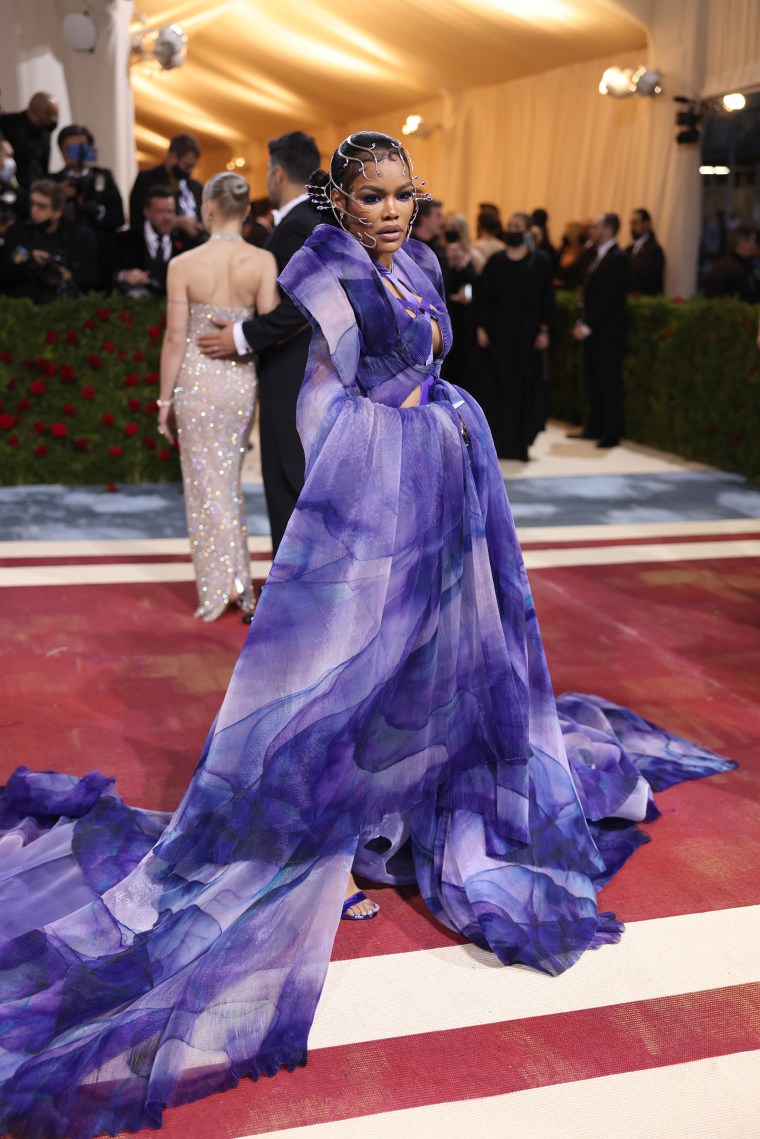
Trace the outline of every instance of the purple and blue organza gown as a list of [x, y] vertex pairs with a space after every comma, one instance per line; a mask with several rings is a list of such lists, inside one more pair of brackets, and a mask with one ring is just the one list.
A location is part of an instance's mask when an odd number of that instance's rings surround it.
[[[129, 808], [97, 772], [83, 779], [17, 770], [1, 802], [0, 931], [0, 1126], [25, 1139], [89, 1136], [160, 1125], [162, 1109], [234, 1085], [238, 1079], [302, 1065], [351, 866], [379, 881], [416, 881], [433, 915], [507, 963], [521, 962], [552, 975], [567, 969], [588, 948], [620, 936], [614, 917], [597, 913], [596, 891], [643, 839], [634, 822], [656, 814], [650, 790], [734, 766], [596, 697], [570, 695], [555, 705], [527, 580], [492, 441], [480, 409], [466, 393], [440, 380], [431, 353], [433, 316], [449, 348], [449, 321], [422, 247], [395, 255], [396, 278], [423, 302], [410, 305], [393, 298], [367, 253], [343, 231], [321, 225], [280, 279], [314, 328], [298, 415], [307, 461], [306, 484], [269, 577], [224, 700], [186, 794], [173, 816]], [[424, 381], [426, 404], [399, 406]]]

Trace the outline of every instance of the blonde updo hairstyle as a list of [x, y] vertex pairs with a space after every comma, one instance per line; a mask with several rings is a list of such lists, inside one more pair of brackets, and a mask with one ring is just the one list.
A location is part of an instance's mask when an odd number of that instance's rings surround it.
[[204, 203], [213, 204], [220, 215], [226, 219], [243, 219], [248, 211], [250, 200], [250, 187], [246, 180], [239, 174], [232, 172], [221, 172], [211, 177], [204, 185], [202, 199]]

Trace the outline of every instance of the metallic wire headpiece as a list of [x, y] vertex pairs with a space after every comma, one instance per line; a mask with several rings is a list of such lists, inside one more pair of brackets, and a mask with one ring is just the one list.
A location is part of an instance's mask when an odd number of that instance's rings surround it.
[[[349, 135], [337, 148], [325, 180], [307, 184], [306, 189], [313, 205], [320, 211], [331, 209], [338, 224], [365, 248], [376, 247], [376, 240], [369, 234], [352, 233], [347, 224], [347, 211], [333, 200], [334, 190], [345, 200], [350, 199], [358, 208], [362, 209], [362, 203], [355, 195], [335, 182], [332, 175], [332, 169], [336, 159], [342, 159], [344, 172], [350, 163], [356, 163], [359, 173], [367, 177], [365, 165], [366, 155], [373, 160], [376, 177], [384, 177], [379, 165], [388, 159], [391, 154], [397, 154], [404, 171], [408, 173], [411, 181], [420, 184], [414, 186], [414, 209], [405, 240], [411, 236], [412, 228], [418, 212], [420, 201], [433, 200], [430, 193], [421, 191], [426, 182], [419, 182], [420, 175], [414, 175], [411, 157], [399, 141], [389, 136], [382, 136], [383, 141], [364, 144], [356, 142], [356, 138], [368, 132], [360, 132], [359, 136]], [[371, 222], [353, 214], [352, 219], [356, 223], [370, 227]], [[352, 147], [357, 153], [347, 153], [345, 147]]]

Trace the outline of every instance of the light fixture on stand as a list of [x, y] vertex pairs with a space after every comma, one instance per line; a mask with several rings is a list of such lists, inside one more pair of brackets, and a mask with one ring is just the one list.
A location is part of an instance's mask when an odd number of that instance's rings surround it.
[[428, 123], [419, 115], [409, 115], [401, 128], [401, 133], [407, 136], [413, 134], [420, 139], [426, 139], [430, 137], [433, 132], [441, 127], [441, 123]]
[[[187, 55], [187, 36], [180, 24], [164, 25], [156, 31], [139, 30], [133, 33], [131, 39], [131, 60], [137, 63], [157, 63], [162, 72], [180, 67], [185, 63]], [[147, 17], [140, 15], [137, 20], [144, 26], [147, 22]]]
[[614, 67], [606, 68], [599, 85], [599, 93], [620, 99], [630, 97], [635, 94], [647, 97], [655, 97], [663, 93], [662, 80], [663, 76], [659, 70], [651, 69], [643, 65], [637, 69]]
[[746, 99], [743, 94], [736, 92], [724, 95], [721, 100], [722, 109], [730, 113], [740, 111], [744, 109], [746, 105]]

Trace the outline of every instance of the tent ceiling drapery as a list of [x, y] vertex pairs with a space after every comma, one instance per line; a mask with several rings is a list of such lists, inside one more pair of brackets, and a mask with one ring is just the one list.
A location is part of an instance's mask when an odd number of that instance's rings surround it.
[[196, 133], [213, 166], [238, 154], [257, 166], [262, 159], [267, 138], [298, 126], [312, 131], [327, 149], [334, 144], [336, 132], [349, 120], [419, 103], [475, 87], [497, 83], [611, 53], [646, 47], [646, 30], [623, 5], [612, 0], [389, 0], [375, 8], [344, 0], [137, 0], [135, 11], [147, 19], [144, 28], [150, 30], [172, 22], [181, 23], [189, 39], [188, 59], [183, 68], [164, 73], [143, 64], [132, 68], [140, 159], [147, 163], [162, 157], [166, 139], [182, 129]]

